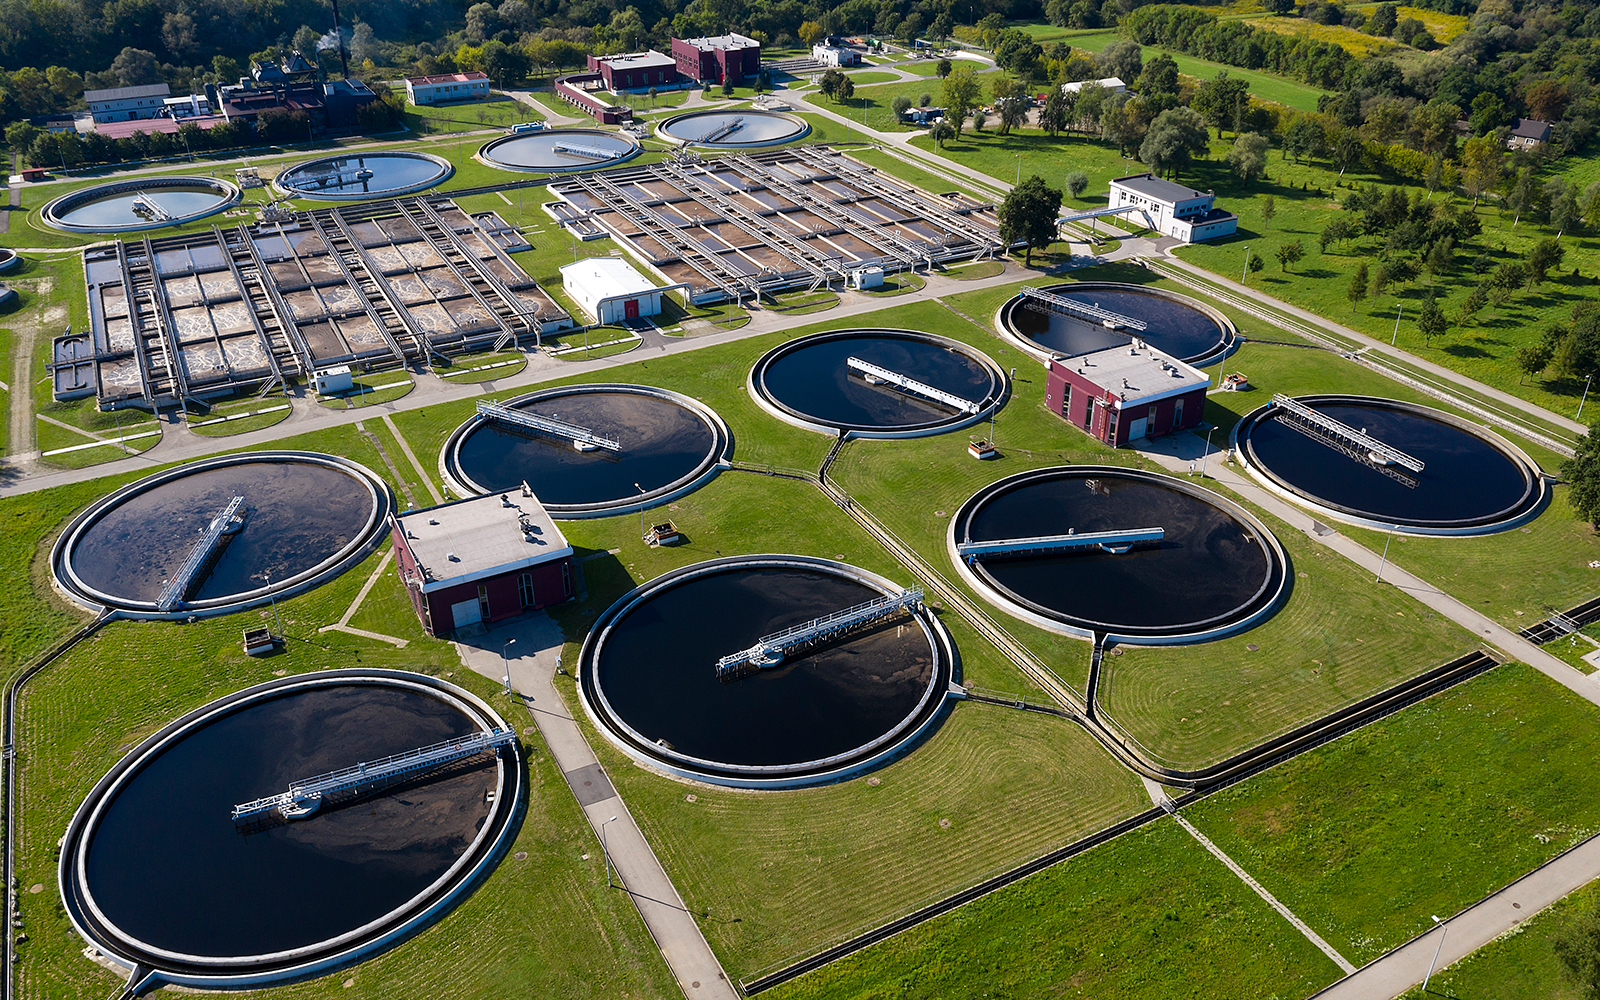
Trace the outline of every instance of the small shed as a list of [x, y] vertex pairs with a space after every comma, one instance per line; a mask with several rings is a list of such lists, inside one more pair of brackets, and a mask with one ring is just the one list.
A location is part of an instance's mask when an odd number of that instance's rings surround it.
[[602, 324], [617, 323], [642, 317], [658, 315], [662, 307], [663, 291], [625, 260], [611, 257], [588, 258], [560, 267], [565, 291], [589, 317]]
[[849, 271], [848, 286], [857, 289], [874, 289], [882, 287], [884, 280], [884, 272], [881, 266], [874, 265]]
[[426, 632], [443, 637], [461, 629], [491, 623], [572, 599], [573, 549], [530, 489], [525, 488], [504, 494], [490, 494], [390, 516], [399, 572]]
[[313, 380], [314, 391], [319, 395], [329, 395], [351, 391], [354, 387], [354, 379], [352, 369], [348, 366], [334, 366], [316, 371]]

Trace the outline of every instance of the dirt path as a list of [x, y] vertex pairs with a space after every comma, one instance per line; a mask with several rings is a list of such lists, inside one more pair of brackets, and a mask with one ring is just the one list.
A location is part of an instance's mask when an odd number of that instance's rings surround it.
[[[57, 305], [41, 310], [35, 307], [20, 313], [8, 324], [13, 334], [13, 368], [11, 374], [8, 448], [9, 454], [29, 462], [37, 460], [36, 431], [33, 408], [34, 374], [32, 362], [39, 339], [45, 331], [66, 320], [66, 306]], [[53, 289], [53, 279], [41, 278], [33, 280], [24, 279], [12, 283], [37, 294], [42, 301]]]

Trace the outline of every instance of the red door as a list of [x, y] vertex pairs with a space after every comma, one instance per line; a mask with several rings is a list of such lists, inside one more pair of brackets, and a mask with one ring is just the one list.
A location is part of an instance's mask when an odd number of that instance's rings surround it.
[[626, 319], [636, 319], [639, 315], [639, 304], [637, 299], [632, 299], [624, 301], [624, 311]]

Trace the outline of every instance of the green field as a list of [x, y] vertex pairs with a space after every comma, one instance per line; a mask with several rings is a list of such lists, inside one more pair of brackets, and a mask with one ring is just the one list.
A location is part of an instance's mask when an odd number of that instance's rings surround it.
[[1600, 775], [1592, 766], [1596, 708], [1523, 665], [1510, 663], [1185, 809], [1190, 820], [1353, 963], [1363, 964], [1430, 926], [1430, 914], [1445, 916], [1499, 888], [1600, 828]]
[[1190, 997], [1303, 998], [1337, 978], [1339, 970], [1174, 823], [1164, 819], [771, 991], [774, 1000], [931, 1000], [947, 998], [1077, 996], [1115, 998]]

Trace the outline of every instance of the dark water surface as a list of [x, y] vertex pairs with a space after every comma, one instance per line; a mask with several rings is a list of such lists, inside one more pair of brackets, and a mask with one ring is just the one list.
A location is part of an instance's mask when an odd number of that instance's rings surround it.
[[1225, 616], [1249, 604], [1268, 579], [1271, 567], [1264, 547], [1248, 527], [1204, 500], [1160, 485], [1111, 476], [1074, 474], [1020, 485], [989, 500], [970, 518], [970, 539], [978, 541], [1146, 527], [1164, 527], [1165, 536], [1158, 546], [1140, 547], [1121, 555], [1096, 550], [1065, 555], [983, 559], [980, 568], [1000, 586], [1026, 602], [1082, 622], [1138, 628], [1173, 628]]
[[1311, 498], [1379, 519], [1403, 522], [1489, 520], [1517, 506], [1527, 494], [1529, 480], [1520, 464], [1478, 435], [1428, 416], [1375, 404], [1314, 402], [1306, 404], [1424, 462], [1422, 473], [1407, 473], [1418, 483], [1413, 489], [1304, 435], [1273, 417], [1255, 422], [1249, 433], [1249, 448], [1268, 473]]
[[887, 335], [854, 335], [819, 341], [792, 350], [775, 359], [766, 369], [762, 382], [773, 398], [783, 406], [817, 422], [843, 427], [898, 428], [964, 418], [958, 411], [906, 395], [898, 390], [869, 384], [845, 366], [851, 355], [983, 406], [1000, 390], [992, 374], [979, 361], [944, 346], [917, 339]]
[[1213, 319], [1196, 309], [1157, 295], [1131, 290], [1092, 289], [1079, 291], [1069, 286], [1050, 286], [1047, 290], [1059, 296], [1090, 304], [1148, 323], [1147, 331], [1113, 331], [1087, 321], [1052, 313], [1042, 313], [1018, 304], [1010, 309], [1009, 320], [1015, 332], [1047, 350], [1070, 356], [1129, 344], [1134, 335], [1156, 349], [1184, 361], [1202, 360], [1223, 345], [1224, 332]]
[[197, 472], [166, 482], [125, 500], [89, 526], [70, 555], [72, 568], [88, 586], [126, 601], [154, 601], [215, 513], [235, 495], [245, 496], [245, 528], [228, 539], [209, 576], [190, 600], [209, 600], [254, 590], [271, 581], [282, 581], [318, 565], [360, 536], [373, 512], [373, 501], [365, 484], [353, 474], [320, 465], [288, 461], [257, 461]]
[[596, 683], [622, 721], [649, 740], [666, 739], [678, 753], [722, 763], [768, 766], [804, 763], [847, 752], [894, 731], [915, 711], [930, 681], [934, 658], [922, 626], [904, 617], [744, 679], [724, 684], [713, 673], [717, 658], [750, 647], [759, 637], [880, 596], [874, 589], [829, 573], [798, 568], [732, 569], [665, 588], [628, 612], [610, 633], [596, 666]]
[[143, 768], [112, 799], [86, 848], [87, 887], [112, 923], [149, 946], [207, 957], [267, 954], [317, 943], [375, 920], [432, 884], [463, 854], [488, 816], [485, 795], [496, 784], [493, 762], [246, 837], [236, 831], [230, 813], [235, 804], [283, 791], [293, 781], [469, 733], [477, 727], [462, 712], [431, 696], [395, 687], [354, 685], [308, 690], [252, 705], [192, 733]]
[[[319, 159], [293, 167], [276, 178], [279, 186], [314, 197], [320, 193], [339, 195], [368, 194], [378, 196], [392, 190], [409, 190], [443, 179], [446, 170], [438, 164], [422, 158], [379, 154], [367, 154]], [[369, 170], [373, 176], [366, 180], [356, 180], [356, 174]]]
[[514, 489], [526, 480], [543, 504], [572, 505], [622, 500], [639, 495], [634, 483], [651, 492], [681, 480], [716, 458], [711, 453], [718, 436], [697, 413], [670, 400], [625, 391], [568, 394], [523, 404], [520, 408], [574, 423], [620, 441], [621, 454], [600, 450], [580, 453], [566, 440], [527, 436], [489, 421], [481, 422], [460, 439], [457, 461], [462, 474], [490, 492]]

